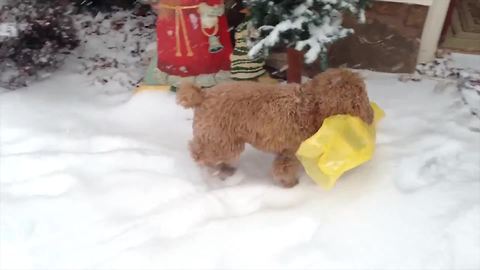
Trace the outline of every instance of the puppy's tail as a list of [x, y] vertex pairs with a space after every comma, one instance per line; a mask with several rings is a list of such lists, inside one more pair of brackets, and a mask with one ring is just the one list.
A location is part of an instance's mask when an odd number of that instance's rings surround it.
[[186, 108], [193, 108], [198, 106], [203, 102], [204, 98], [204, 94], [201, 88], [194, 85], [193, 83], [189, 82], [182, 82], [176, 95], [177, 103]]

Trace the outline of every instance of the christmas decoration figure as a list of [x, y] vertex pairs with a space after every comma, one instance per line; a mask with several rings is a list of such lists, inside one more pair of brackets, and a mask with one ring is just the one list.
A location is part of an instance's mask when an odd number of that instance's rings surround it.
[[144, 83], [148, 85], [163, 86], [167, 85], [176, 87], [181, 81], [186, 79], [202, 87], [208, 87], [230, 78], [230, 62], [229, 57], [232, 51], [232, 47], [226, 18], [224, 14], [224, 6], [222, 0], [167, 0], [150, 3], [158, 15], [157, 24], [157, 48], [156, 55], [151, 64]]
[[[270, 83], [274, 84], [279, 82], [278, 81], [270, 77], [264, 68], [265, 64], [265, 55], [261, 54], [253, 57], [249, 56], [249, 53], [251, 42], [250, 40], [258, 35], [257, 31], [254, 29], [249, 21], [244, 19], [244, 21], [235, 27], [235, 46], [232, 54], [230, 58], [231, 62], [231, 78], [234, 80], [252, 80], [266, 83]], [[248, 17], [250, 13], [248, 9], [244, 8], [238, 12], [244, 14]]]
[[248, 26], [249, 22], [244, 22], [237, 26], [235, 34], [235, 46], [233, 52], [231, 56], [231, 75], [232, 79], [239, 80], [250, 80], [255, 79], [265, 74], [265, 68], [264, 70], [265, 61], [261, 56], [257, 56], [252, 59], [248, 54], [249, 50], [248, 43]]
[[[365, 21], [364, 10], [365, 6], [369, 0], [251, 0], [246, 0], [246, 4], [252, 13], [249, 20], [260, 33], [259, 37], [249, 53], [252, 57], [261, 54], [263, 50], [268, 50], [274, 47], [282, 46], [300, 52], [305, 52], [304, 57], [305, 63], [309, 64], [314, 62], [319, 56], [323, 56], [321, 60], [326, 60], [326, 54], [328, 45], [350, 34], [354, 30], [342, 27], [342, 13], [347, 12], [352, 13], [358, 17], [360, 21]], [[290, 64], [288, 69], [295, 73], [297, 78], [294, 80], [299, 80], [300, 73], [294, 71]]]

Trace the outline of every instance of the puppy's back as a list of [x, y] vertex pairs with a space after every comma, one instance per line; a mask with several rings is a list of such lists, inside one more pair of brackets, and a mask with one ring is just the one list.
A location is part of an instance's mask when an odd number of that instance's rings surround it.
[[220, 84], [204, 91], [204, 99], [201, 105], [195, 108], [194, 125], [206, 132], [214, 134], [220, 134], [224, 137], [233, 137], [250, 144], [259, 149], [272, 152], [278, 151], [282, 148], [288, 147], [287, 143], [297, 144], [297, 140], [289, 137], [299, 137], [294, 133], [285, 131], [296, 128], [296, 124], [302, 116], [297, 114], [299, 103], [298, 95], [300, 90], [300, 84], [280, 84], [276, 85], [251, 82], [230, 82]]

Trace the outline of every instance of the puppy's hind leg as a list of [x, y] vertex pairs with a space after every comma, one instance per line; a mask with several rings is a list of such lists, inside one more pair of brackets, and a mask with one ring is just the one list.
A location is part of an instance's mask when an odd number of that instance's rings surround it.
[[236, 142], [227, 144], [223, 147], [216, 147], [216, 151], [220, 150], [211, 160], [215, 165], [213, 166], [214, 170], [214, 175], [218, 176], [221, 180], [225, 180], [231, 176], [235, 174], [236, 170], [235, 166], [233, 165], [238, 159], [241, 153], [243, 152], [245, 145], [243, 142]]
[[223, 180], [231, 176], [235, 173], [236, 169], [233, 164], [238, 158], [241, 153], [244, 149], [244, 143], [227, 143], [223, 142], [221, 143], [213, 142], [205, 143], [201, 140], [195, 137], [190, 144], [190, 150], [193, 158], [199, 165], [208, 167], [212, 174]]
[[279, 183], [284, 187], [290, 188], [298, 184], [298, 173], [301, 165], [297, 159], [294, 154], [284, 153], [280, 153], [282, 154], [277, 155], [274, 161], [272, 170], [274, 178]]
[[236, 169], [232, 164], [224, 163], [220, 163], [212, 168], [213, 170], [212, 174], [215, 176], [218, 176], [221, 180], [225, 180], [230, 177], [234, 175], [236, 171]]

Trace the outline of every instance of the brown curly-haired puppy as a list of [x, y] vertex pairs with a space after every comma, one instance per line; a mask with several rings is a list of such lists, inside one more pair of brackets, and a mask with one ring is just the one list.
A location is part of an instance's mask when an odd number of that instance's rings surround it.
[[247, 143], [260, 150], [276, 154], [273, 166], [273, 174], [275, 179], [285, 187], [292, 187], [298, 183], [297, 175], [300, 165], [295, 156], [296, 151], [301, 143], [318, 131], [326, 117], [338, 114], [348, 114], [359, 117], [370, 124], [373, 119], [373, 112], [370, 106], [364, 83], [360, 76], [350, 71], [341, 69], [330, 69], [303, 85], [295, 84], [274, 85], [255, 82], [232, 82], [220, 84], [208, 89], [202, 90], [190, 83], [183, 83], [177, 94], [177, 102], [185, 108], [194, 108], [193, 139], [190, 143], [190, 148], [193, 159], [201, 165], [216, 169], [221, 175], [226, 176], [233, 174], [235, 170], [232, 165], [238, 158]]

